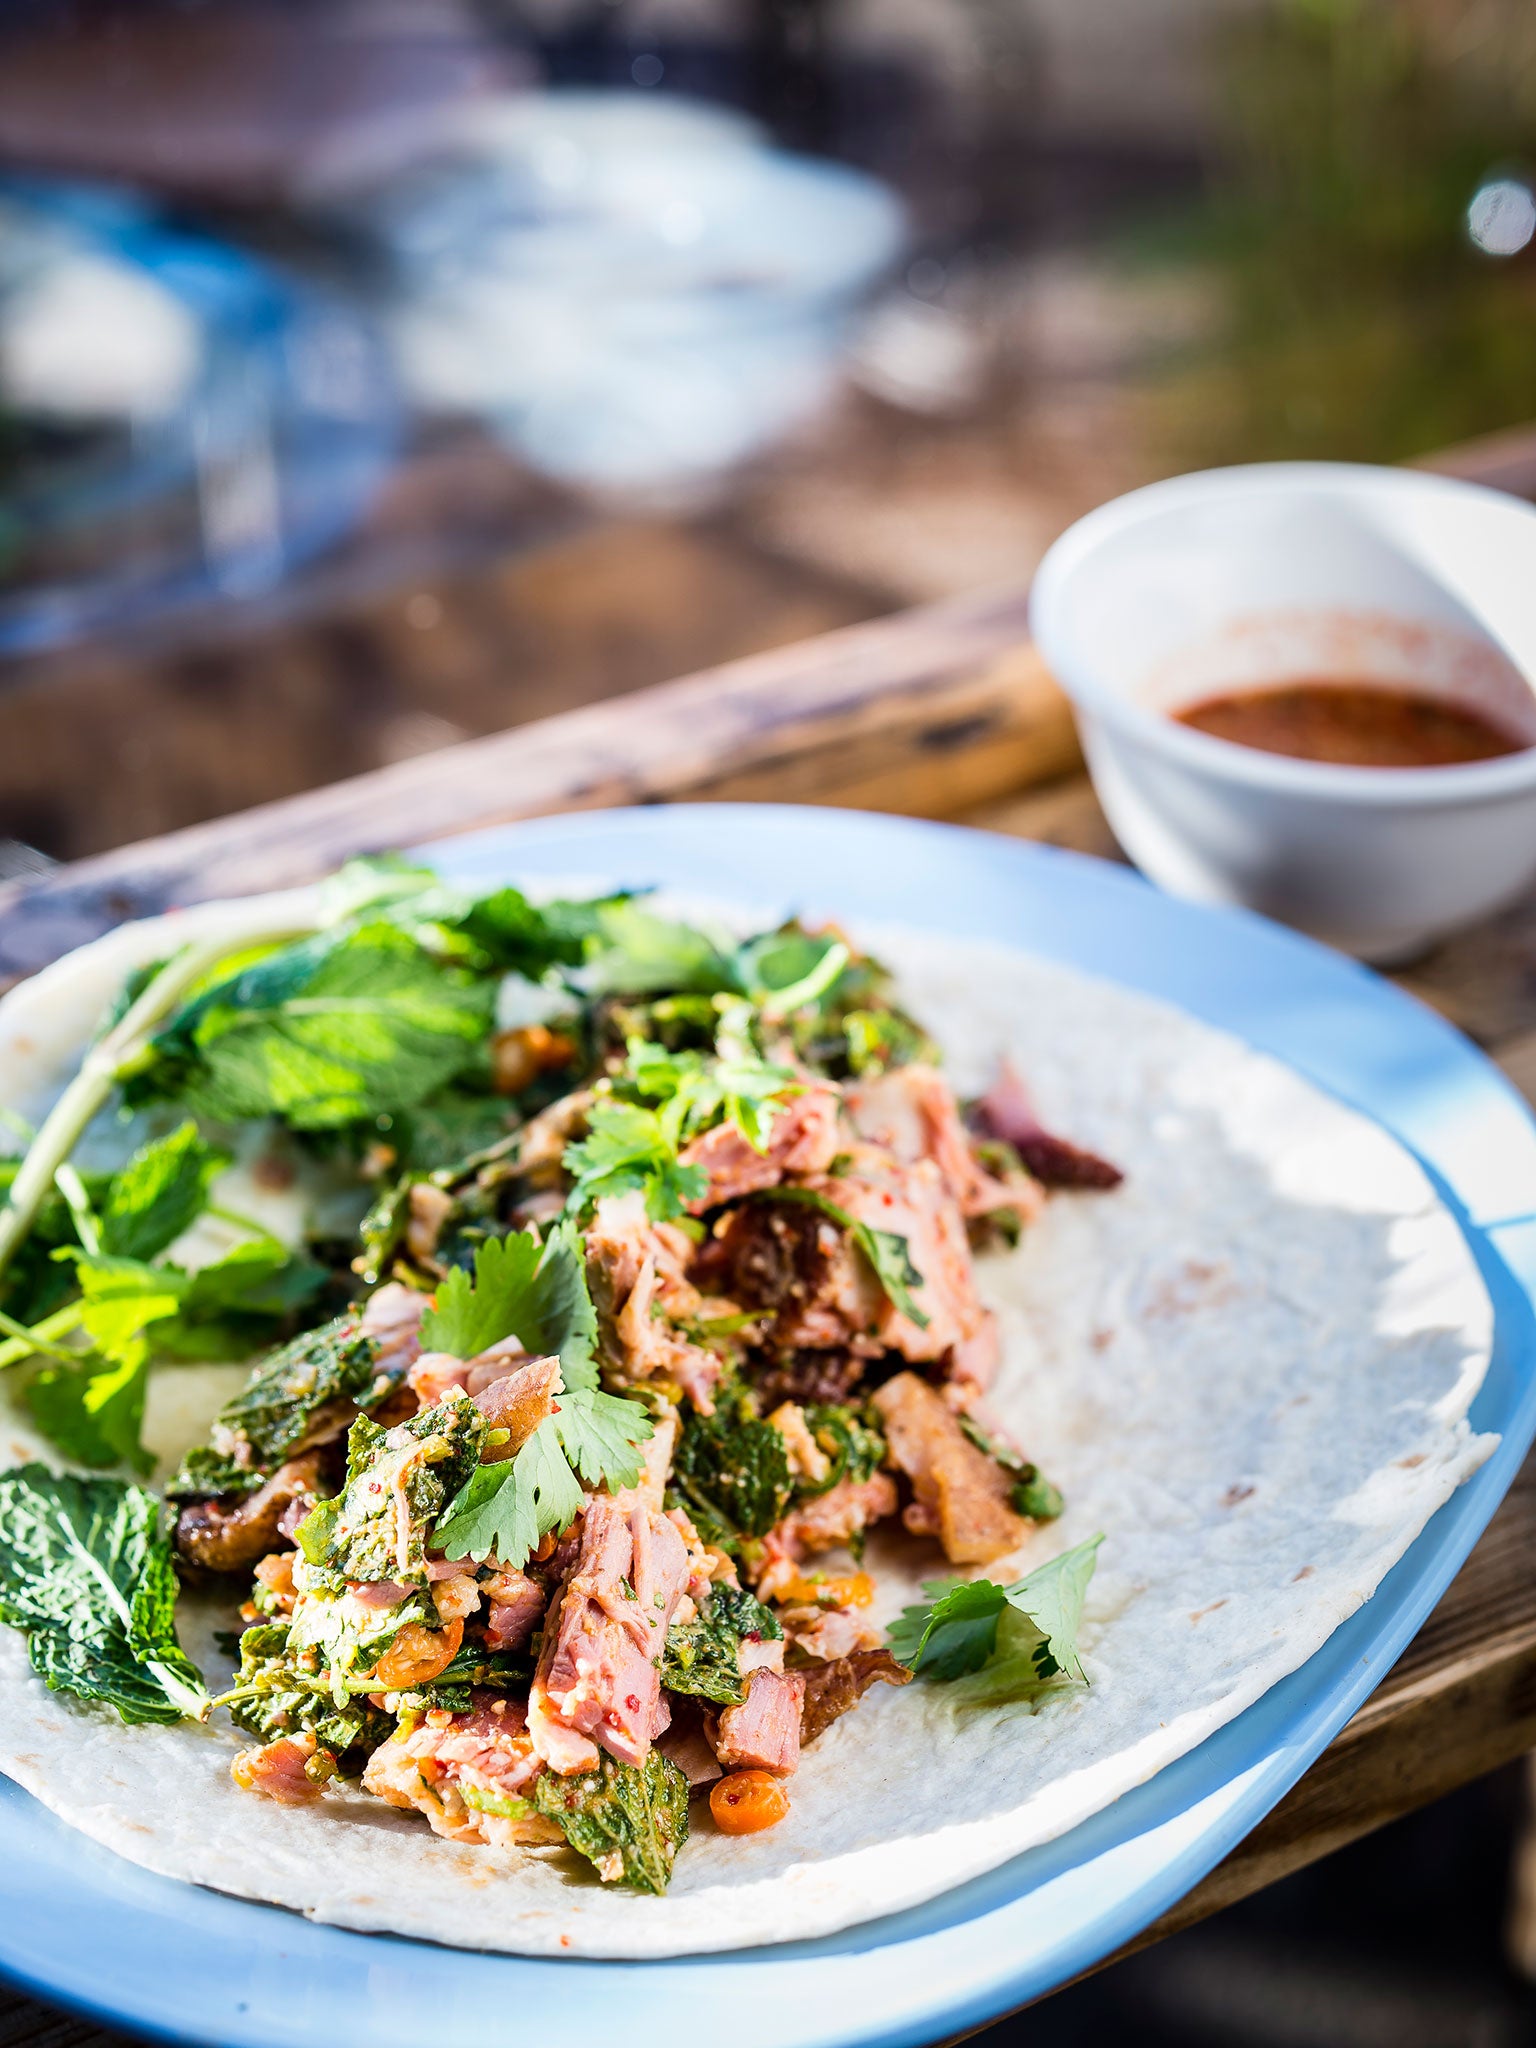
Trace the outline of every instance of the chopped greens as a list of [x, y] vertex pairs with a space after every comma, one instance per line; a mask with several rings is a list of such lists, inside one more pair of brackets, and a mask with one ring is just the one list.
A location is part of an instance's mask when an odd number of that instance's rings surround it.
[[744, 1539], [760, 1539], [784, 1516], [795, 1491], [784, 1438], [772, 1424], [758, 1418], [744, 1389], [721, 1395], [714, 1416], [690, 1415], [680, 1433], [669, 1486], [678, 1504], [687, 1510], [704, 1540], [735, 1551]]
[[176, 1580], [157, 1498], [142, 1488], [111, 1480], [60, 1476], [34, 1462], [0, 1476], [0, 1620], [26, 1632], [31, 1663], [50, 1688], [111, 1706], [126, 1723], [167, 1723], [204, 1716], [209, 1702], [199, 1675], [178, 1644], [174, 1621]]
[[534, 1808], [561, 1827], [570, 1845], [594, 1865], [605, 1883], [621, 1880], [659, 1896], [667, 1890], [676, 1855], [688, 1837], [688, 1781], [678, 1766], [653, 1748], [643, 1767], [631, 1766], [602, 1752], [597, 1769], [568, 1776], [545, 1773], [535, 1781], [532, 1793]]
[[746, 1682], [740, 1668], [740, 1646], [743, 1640], [782, 1640], [783, 1628], [771, 1611], [746, 1590], [722, 1585], [714, 1587], [690, 1622], [674, 1622], [666, 1639], [661, 1670], [663, 1685], [671, 1691], [706, 1698], [718, 1704], [739, 1704], [746, 1696]]
[[429, 1529], [476, 1467], [487, 1429], [481, 1411], [457, 1388], [448, 1398], [386, 1431], [361, 1414], [349, 1430], [347, 1480], [340, 1495], [317, 1503], [295, 1535], [303, 1556], [312, 1565], [353, 1582], [389, 1580], [401, 1585], [427, 1586], [426, 1545]]
[[368, 1755], [393, 1731], [393, 1717], [373, 1706], [364, 1694], [349, 1691], [339, 1704], [329, 1684], [303, 1669], [290, 1645], [292, 1630], [287, 1621], [264, 1622], [246, 1629], [240, 1639], [240, 1668], [233, 1688], [216, 1703], [226, 1705], [235, 1724], [262, 1743], [307, 1732], [335, 1756], [344, 1775], [356, 1775]]
[[1094, 1536], [1005, 1588], [987, 1579], [925, 1583], [926, 1602], [906, 1608], [887, 1632], [893, 1654], [919, 1675], [951, 1683], [950, 1699], [967, 1706], [1037, 1700], [1047, 1691], [1086, 1681], [1077, 1654], [1077, 1637], [1085, 1598], [1103, 1536]]
[[345, 1315], [299, 1337], [274, 1352], [254, 1373], [250, 1382], [225, 1405], [218, 1418], [219, 1438], [247, 1451], [251, 1463], [269, 1469], [301, 1446], [320, 1412], [336, 1401], [348, 1400], [364, 1408], [375, 1405], [393, 1385], [378, 1374], [378, 1341], [360, 1334], [355, 1316]]

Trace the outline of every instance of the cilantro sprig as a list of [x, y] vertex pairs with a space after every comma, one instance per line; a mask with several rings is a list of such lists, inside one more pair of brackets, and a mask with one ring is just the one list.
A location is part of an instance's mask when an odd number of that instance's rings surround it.
[[568, 1221], [555, 1227], [541, 1244], [529, 1233], [484, 1243], [477, 1251], [475, 1275], [451, 1274], [423, 1326], [423, 1343], [468, 1358], [507, 1337], [515, 1337], [531, 1352], [560, 1357], [562, 1387], [556, 1412], [545, 1419], [510, 1461], [478, 1466], [438, 1521], [434, 1542], [446, 1557], [483, 1561], [493, 1553], [505, 1569], [520, 1565], [544, 1535], [562, 1530], [577, 1515], [587, 1489], [629, 1487], [640, 1477], [640, 1447], [652, 1434], [652, 1420], [639, 1404], [602, 1391], [595, 1356], [596, 1323], [575, 1228]]
[[1104, 1536], [1098, 1534], [1006, 1587], [986, 1579], [926, 1582], [924, 1603], [907, 1607], [887, 1630], [891, 1652], [918, 1675], [947, 1683], [954, 1703], [975, 1706], [1037, 1701], [1047, 1693], [1086, 1682], [1076, 1646], [1085, 1598]]

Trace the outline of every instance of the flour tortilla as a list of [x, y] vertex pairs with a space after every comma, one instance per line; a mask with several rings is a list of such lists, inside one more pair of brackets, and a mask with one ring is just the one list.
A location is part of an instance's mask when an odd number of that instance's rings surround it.
[[[899, 973], [903, 998], [934, 1033], [961, 1094], [982, 1089], [1006, 1051], [1029, 1078], [1046, 1122], [1119, 1162], [1128, 1178], [1114, 1194], [1056, 1196], [1017, 1252], [980, 1261], [980, 1287], [1001, 1318], [1005, 1355], [994, 1406], [1067, 1499], [1067, 1514], [990, 1572], [1004, 1580], [1100, 1530], [1105, 1534], [1082, 1643], [1091, 1688], [1027, 1710], [955, 1711], [938, 1684], [878, 1689], [804, 1754], [789, 1819], [770, 1833], [731, 1841], [700, 1825], [663, 1900], [603, 1886], [566, 1851], [500, 1851], [440, 1841], [418, 1820], [353, 1791], [297, 1812], [236, 1790], [228, 1766], [241, 1738], [229, 1727], [125, 1728], [110, 1714], [49, 1693], [28, 1669], [21, 1636], [0, 1628], [0, 1767], [76, 1827], [140, 1865], [346, 1926], [534, 1955], [656, 1958], [821, 1935], [921, 1902], [1063, 1832], [1191, 1749], [1307, 1659], [1370, 1594], [1438, 1507], [1493, 1449], [1465, 1420], [1490, 1356], [1492, 1311], [1463, 1238], [1413, 1159], [1387, 1135], [1265, 1056], [1160, 1004], [1005, 948], [891, 928], [859, 932]], [[0, 1098], [35, 1115], [59, 1087], [126, 970], [189, 937], [264, 922], [270, 898], [126, 927], [48, 970], [0, 1004]], [[196, 1437], [233, 1382], [226, 1368], [160, 1373], [152, 1423], [167, 1457]], [[930, 1547], [900, 1536], [870, 1543], [882, 1622], [944, 1568]], [[210, 1636], [231, 1617], [185, 1599], [183, 1638], [213, 1680], [229, 1669]], [[43, 1452], [0, 1380], [0, 1465]]]

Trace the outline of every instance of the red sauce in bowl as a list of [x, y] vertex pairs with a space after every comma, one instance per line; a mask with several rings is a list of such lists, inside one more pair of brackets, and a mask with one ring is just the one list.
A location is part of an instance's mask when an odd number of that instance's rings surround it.
[[1345, 681], [1306, 679], [1213, 695], [1171, 714], [1182, 724], [1230, 742], [1271, 753], [1339, 765], [1391, 768], [1420, 768], [1482, 761], [1523, 751], [1531, 744], [1472, 708], [1424, 693]]

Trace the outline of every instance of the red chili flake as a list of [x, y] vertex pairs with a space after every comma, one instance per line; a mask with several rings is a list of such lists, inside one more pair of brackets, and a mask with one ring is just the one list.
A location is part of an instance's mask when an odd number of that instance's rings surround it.
[[631, 1694], [626, 1697], [625, 1704], [631, 1712], [639, 1712], [641, 1704], [638, 1696]]

